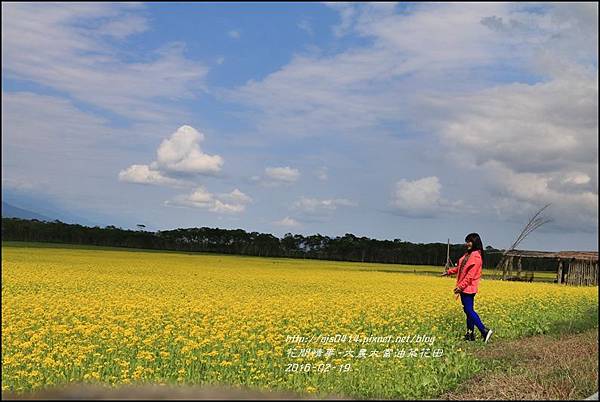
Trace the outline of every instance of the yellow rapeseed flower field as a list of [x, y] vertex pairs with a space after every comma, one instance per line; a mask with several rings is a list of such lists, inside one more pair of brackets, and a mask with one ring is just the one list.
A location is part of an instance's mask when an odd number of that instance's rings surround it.
[[[455, 301], [452, 292], [455, 279], [420, 275], [375, 272], [385, 265], [197, 254], [66, 248], [21, 247], [15, 244], [2, 247], [2, 390], [27, 391], [73, 382], [97, 382], [115, 385], [140, 382], [194, 384], [225, 383], [316, 394], [333, 392], [363, 398], [425, 398], [437, 395], [480, 369], [479, 362], [467, 352], [462, 337], [466, 322], [460, 301]], [[495, 339], [518, 337], [572, 327], [597, 326], [598, 288], [570, 287], [547, 283], [523, 283], [482, 280], [474, 305], [485, 324], [495, 329]]]

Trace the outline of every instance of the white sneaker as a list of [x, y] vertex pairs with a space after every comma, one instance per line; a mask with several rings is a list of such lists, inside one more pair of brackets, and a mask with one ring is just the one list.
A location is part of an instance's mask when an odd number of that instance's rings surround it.
[[488, 329], [488, 330], [485, 337], [484, 342], [487, 343], [491, 336], [493, 332], [492, 329]]

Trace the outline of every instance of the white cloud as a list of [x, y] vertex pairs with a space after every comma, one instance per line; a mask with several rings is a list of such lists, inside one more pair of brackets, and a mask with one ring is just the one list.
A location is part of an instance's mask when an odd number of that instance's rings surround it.
[[126, 128], [108, 127], [104, 119], [78, 108], [72, 101], [58, 97], [27, 92], [2, 92], [2, 175], [7, 178], [32, 183], [31, 192], [38, 197], [52, 199], [71, 210], [86, 209], [90, 216], [104, 214], [115, 219], [129, 212], [127, 206], [122, 204], [124, 197], [137, 205], [135, 189], [124, 189], [122, 184], [115, 179], [124, 161], [130, 160], [133, 155], [142, 155], [143, 151], [132, 139], [132, 131], [137, 135], [140, 131], [147, 135], [161, 129], [159, 125], [140, 130], [136, 124]]
[[162, 175], [159, 171], [153, 170], [147, 165], [133, 165], [128, 168], [120, 171], [118, 177], [120, 181], [142, 184], [150, 184], [167, 185], [179, 187], [184, 184], [181, 180], [173, 179]]
[[343, 198], [337, 199], [320, 199], [304, 197], [299, 198], [301, 199], [292, 204], [292, 208], [306, 213], [322, 213], [328, 211], [332, 211], [336, 210], [339, 206], [343, 206], [352, 207], [357, 206], [357, 203]]
[[345, 34], [349, 31], [354, 21], [356, 14], [356, 9], [352, 3], [346, 2], [325, 2], [326, 5], [338, 11], [340, 18], [340, 22], [332, 28], [334, 35], [339, 38]]
[[409, 181], [411, 180], [402, 179], [395, 184], [391, 204], [395, 212], [401, 215], [412, 217], [432, 217], [444, 212], [458, 211], [458, 207], [462, 205], [461, 201], [449, 202], [441, 197], [441, 185], [437, 176], [433, 176]]
[[287, 216], [282, 219], [278, 221], [273, 222], [275, 225], [280, 226], [294, 228], [300, 227], [301, 225], [298, 221], [294, 219]]
[[[442, 120], [437, 128], [446, 146], [468, 151], [470, 155], [467, 160], [475, 166], [489, 159], [498, 160], [520, 171], [552, 170], [572, 163], [597, 164], [597, 81], [591, 77], [587, 79], [571, 77], [565, 80], [555, 80], [534, 85], [514, 84], [498, 87], [463, 96], [443, 97], [432, 100], [433, 109], [443, 109]], [[590, 164], [589, 169], [596, 169]]]
[[163, 140], [157, 151], [157, 160], [148, 165], [135, 164], [119, 173], [119, 180], [138, 183], [180, 186], [190, 182], [185, 180], [170, 178], [169, 174], [185, 175], [189, 177], [196, 175], [214, 175], [220, 172], [224, 162], [222, 157], [218, 155], [209, 155], [202, 152], [199, 146], [200, 142], [204, 140], [204, 134], [190, 126], [184, 125], [172, 134], [170, 138]]
[[202, 207], [209, 206], [214, 200], [214, 195], [208, 192], [204, 187], [200, 186], [191, 194], [187, 198], [188, 201], [198, 206]]
[[[403, 5], [403, 12], [395, 12], [394, 5], [372, 6], [364, 4], [332, 3], [332, 7], [340, 12], [340, 24], [334, 28], [337, 36], [354, 35], [368, 40], [367, 44], [350, 47], [336, 54], [316, 52], [296, 55], [290, 63], [259, 81], [252, 80], [226, 96], [255, 109], [258, 128], [264, 133], [304, 136], [361, 136], [366, 130], [401, 135], [405, 128], [412, 134], [434, 134], [441, 142], [440, 152], [456, 161], [457, 174], [478, 171], [477, 182], [483, 182], [490, 200], [503, 196], [512, 207], [504, 210], [506, 220], [517, 217], [532, 203], [552, 202], [557, 215], [554, 226], [575, 231], [597, 227], [597, 208], [591, 206], [597, 197], [598, 133], [597, 95], [598, 3], [548, 3], [536, 5], [529, 3], [425, 3]], [[440, 197], [433, 182], [421, 184], [431, 192], [423, 204], [413, 203], [409, 191], [411, 182], [402, 183], [394, 199], [403, 201], [397, 212], [430, 216], [441, 208], [453, 208], [454, 203]], [[466, 195], [473, 191], [465, 187]]]
[[573, 230], [590, 230], [597, 226], [598, 168], [598, 91], [597, 74], [589, 75], [584, 72], [572, 72], [566, 76], [558, 75], [550, 80], [533, 85], [525, 84], [505, 85], [462, 96], [440, 96], [423, 103], [423, 111], [431, 116], [430, 123], [433, 131], [437, 132], [448, 153], [462, 166], [469, 171], [480, 171], [494, 199], [503, 198], [502, 204], [512, 206], [502, 209], [502, 216], [508, 219], [523, 219], [521, 211], [531, 211], [546, 203], [552, 203], [555, 216], [551, 227]]
[[235, 189], [229, 193], [225, 193], [220, 195], [220, 199], [226, 200], [237, 203], [243, 204], [252, 202], [252, 198], [242, 192], [238, 189], [237, 188]]
[[172, 200], [165, 201], [165, 205], [194, 207], [202, 209], [206, 209], [212, 212], [226, 214], [235, 214], [243, 212], [247, 204], [252, 203], [252, 198], [235, 188], [232, 192], [217, 195], [210, 193], [204, 186], [199, 186], [195, 191], [188, 195], [181, 195], [177, 196]]
[[167, 171], [191, 174], [199, 174], [210, 175], [218, 173], [221, 169], [224, 162], [222, 157], [218, 155], [209, 155], [202, 152], [198, 144], [204, 140], [204, 134], [190, 126], [184, 125], [179, 128], [169, 139], [165, 139], [160, 145], [157, 151], [157, 159], [156, 166]]
[[291, 183], [295, 182], [299, 178], [300, 174], [299, 170], [294, 168], [286, 167], [266, 167], [265, 170], [265, 174], [268, 179], [278, 182]]
[[557, 230], [563, 230], [592, 232], [597, 231], [598, 213], [598, 189], [597, 174], [595, 182], [589, 179], [589, 175], [576, 173], [566, 176], [559, 172], [517, 172], [498, 161], [490, 160], [482, 165], [481, 169], [487, 176], [491, 178], [489, 186], [495, 195], [494, 201], [491, 205], [499, 217], [509, 220], [522, 222], [536, 210], [548, 203], [552, 204], [546, 214], [554, 220], [547, 227]]
[[239, 39], [241, 35], [239, 31], [237, 30], [232, 30], [228, 31], [228, 36], [234, 39]]
[[561, 183], [563, 184], [572, 185], [583, 185], [589, 183], [590, 183], [591, 179], [587, 174], [579, 172], [575, 172], [568, 175], [568, 176], [561, 179]]
[[[2, 4], [2, 43], [3, 73], [6, 77], [32, 81], [68, 94], [76, 99], [132, 119], [156, 122], [185, 117], [181, 110], [161, 102], [196, 96], [199, 90], [204, 89], [204, 80], [208, 71], [204, 64], [189, 60], [184, 57], [182, 43], [171, 43], [162, 48], [145, 54], [143, 60], [129, 61], [120, 56], [124, 54], [113, 43], [148, 29], [148, 22], [138, 14], [140, 5], [112, 3], [40, 3], [14, 2]], [[135, 55], [128, 53], [127, 58], [135, 60]]]
[[2, 112], [3, 120], [2, 135], [3, 145], [9, 143], [13, 145], [31, 150], [38, 149], [60, 149], [74, 146], [83, 147], [78, 151], [82, 151], [84, 146], [95, 147], [99, 141], [98, 136], [88, 135], [92, 132], [96, 134], [102, 133], [101, 138], [109, 137], [112, 133], [104, 127], [106, 120], [82, 111], [73, 105], [71, 101], [53, 96], [41, 95], [29, 92], [2, 92]]
[[245, 205], [241, 204], [231, 204], [225, 203], [219, 200], [215, 200], [213, 206], [209, 208], [210, 211], [220, 213], [239, 213], [244, 211], [245, 207]]
[[435, 89], [449, 85], [449, 73], [458, 78], [459, 83], [469, 82], [469, 68], [484, 67], [520, 54], [505, 51], [520, 46], [518, 41], [510, 42], [500, 38], [479, 21], [490, 14], [509, 15], [509, 5], [499, 3], [449, 4], [417, 4], [410, 13], [392, 14], [393, 8], [387, 5], [367, 6], [348, 4], [334, 5], [342, 14], [354, 33], [372, 41], [373, 45], [356, 47], [334, 55], [297, 54], [289, 64], [260, 81], [251, 80], [235, 91], [224, 91], [225, 96], [256, 109], [260, 129], [268, 132], [293, 134], [298, 136], [332, 134], [346, 135], [386, 123], [409, 119], [412, 114], [409, 93], [424, 89]]
[[149, 28], [147, 20], [145, 18], [138, 16], [123, 16], [112, 19], [100, 26], [97, 30], [99, 34], [113, 37], [118, 39], [122, 39], [134, 34], [140, 33], [145, 31]]

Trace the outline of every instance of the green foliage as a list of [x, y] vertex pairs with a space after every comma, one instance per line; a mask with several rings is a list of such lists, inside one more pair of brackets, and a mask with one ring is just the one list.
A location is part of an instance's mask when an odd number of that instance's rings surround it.
[[[204, 252], [269, 257], [305, 258], [344, 261], [421, 265], [444, 266], [446, 261], [447, 244], [443, 243], [416, 244], [398, 239], [390, 240], [379, 240], [366, 237], [358, 237], [349, 233], [334, 238], [318, 234], [307, 236], [288, 233], [281, 239], [269, 234], [254, 232], [247, 232], [241, 229], [232, 230], [206, 227], [196, 228], [183, 228], [154, 232], [139, 230], [127, 230], [113, 226], [101, 227], [88, 227], [76, 224], [68, 224], [58, 221], [51, 222], [13, 218], [2, 218], [2, 241], [47, 242], [179, 251]], [[484, 260], [484, 267], [494, 267], [499, 261], [501, 254], [488, 246]], [[450, 245], [450, 257], [455, 263], [464, 252], [463, 244]]]

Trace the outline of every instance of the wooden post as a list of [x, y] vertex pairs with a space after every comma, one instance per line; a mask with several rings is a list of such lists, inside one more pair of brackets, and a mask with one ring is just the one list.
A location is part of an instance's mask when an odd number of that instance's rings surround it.
[[522, 267], [522, 259], [520, 256], [517, 261], [517, 275], [515, 275], [519, 278], [521, 277]]
[[572, 285], [574, 285], [575, 279], [575, 273], [576, 269], [575, 267], [575, 263], [574, 259], [571, 259], [569, 262], [569, 267], [567, 273], [567, 284]]
[[592, 273], [592, 262], [590, 261], [589, 260], [586, 264], [587, 275], [586, 276], [586, 285], [591, 285], [592, 279], [591, 277]]
[[557, 283], [560, 284], [562, 283], [563, 265], [563, 263], [561, 259], [559, 257], [557, 276]]
[[503, 278], [501, 279], [505, 280], [508, 274], [510, 261], [511, 257], [506, 256], [503, 267]]
[[447, 250], [447, 257], [445, 267], [445, 271], [447, 271], [449, 269], [450, 265], [450, 246], [449, 239], [448, 237]]

